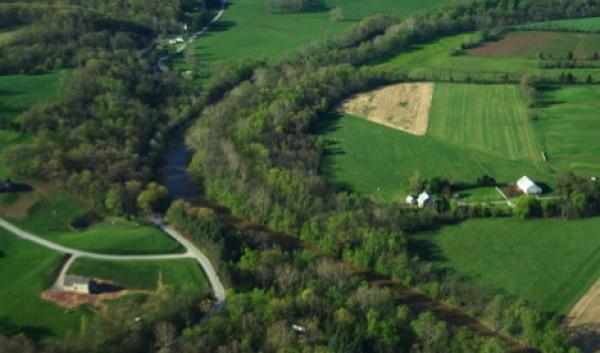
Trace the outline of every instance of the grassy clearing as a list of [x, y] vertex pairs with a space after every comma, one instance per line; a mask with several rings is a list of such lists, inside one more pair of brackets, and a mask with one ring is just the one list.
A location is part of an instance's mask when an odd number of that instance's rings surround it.
[[585, 176], [600, 176], [600, 125], [600, 87], [596, 86], [573, 86], [549, 87], [542, 91], [541, 101], [543, 106], [540, 110], [540, 119], [535, 125], [548, 156], [550, 164], [556, 171], [572, 171]]
[[23, 30], [23, 28], [16, 27], [13, 27], [9, 28], [1, 28], [0, 31], [0, 45], [9, 45], [13, 43], [16, 38]]
[[162, 276], [163, 284], [172, 286], [175, 288], [181, 288], [185, 286], [190, 286], [198, 288], [207, 288], [209, 287], [206, 277], [196, 261], [192, 259], [188, 259], [168, 261], [148, 261], [122, 262], [104, 261], [88, 259], [78, 259], [71, 268], [69, 273], [103, 279], [112, 281], [128, 288], [153, 290], [157, 288], [159, 276]]
[[541, 161], [541, 150], [531, 122], [527, 114], [527, 107], [518, 86], [509, 85], [437, 84], [435, 88], [428, 133], [433, 137], [450, 143], [468, 147], [480, 151], [496, 155], [497, 157], [515, 160]]
[[[264, 57], [270, 60], [274, 60], [280, 57], [287, 51], [312, 41], [339, 34], [346, 28], [366, 17], [378, 13], [391, 14], [403, 18], [425, 9], [449, 2], [445, 0], [406, 0], [401, 3], [391, 0], [356, 1], [348, 0], [326, 0], [322, 9], [300, 14], [272, 14], [265, 10], [265, 0], [236, 0], [228, 3], [228, 7], [222, 19], [195, 43], [195, 53], [204, 69], [210, 71], [211, 66], [216, 62], [223, 60], [235, 60], [251, 57]], [[344, 20], [336, 22], [330, 19], [329, 10], [340, 6], [344, 14]], [[182, 61], [178, 61], [175, 66], [185, 67]]]
[[90, 314], [85, 308], [76, 309], [73, 313], [66, 313], [64, 309], [40, 298], [40, 293], [53, 283], [63, 256], [29, 242], [18, 240], [3, 230], [0, 230], [0, 250], [4, 255], [0, 257], [0, 310], [0, 334], [14, 334], [21, 331], [31, 337], [40, 338], [47, 336], [62, 336], [69, 330], [76, 330], [80, 323], [81, 317]]
[[385, 201], [403, 199], [408, 188], [408, 181], [418, 170], [424, 178], [446, 177], [453, 182], [474, 182], [476, 178], [484, 174], [494, 175], [499, 182], [512, 182], [525, 173], [537, 179], [545, 180], [548, 176], [539, 170], [528, 161], [502, 159], [490, 154], [484, 153], [444, 141], [428, 135], [420, 137], [399, 131], [359, 118], [347, 115], [334, 115], [322, 121], [316, 129], [329, 143], [329, 149], [321, 168], [322, 172], [332, 183], [362, 194], [372, 194]]
[[[0, 76], [0, 123], [9, 123], [17, 121], [20, 115], [37, 103], [50, 100], [58, 96], [59, 91], [60, 79], [62, 72], [53, 72], [48, 74], [38, 75], [20, 75]], [[0, 152], [9, 145], [23, 142], [32, 137], [15, 131], [0, 128]], [[8, 176], [8, 172], [4, 167], [0, 165], [0, 178]], [[2, 36], [9, 32], [0, 33], [0, 44]]]
[[565, 30], [594, 31], [600, 30], [600, 17], [590, 17], [588, 18], [570, 19], [549, 21], [543, 22], [537, 22], [517, 27], [523, 29], [542, 29]]
[[521, 221], [516, 219], [471, 220], [458, 225], [445, 227], [440, 230], [411, 236], [413, 246], [437, 261], [438, 265], [448, 267], [488, 288], [520, 296], [538, 305], [543, 309], [565, 314], [600, 276], [600, 238], [597, 231], [600, 226], [600, 218], [572, 221], [548, 220]]
[[493, 42], [489, 42], [475, 49], [469, 50], [469, 55], [480, 56], [505, 57], [523, 57], [534, 59], [537, 57], [538, 53], [542, 53], [546, 56], [551, 55], [556, 58], [565, 58], [568, 52], [572, 52], [575, 58], [585, 59], [600, 51], [600, 34], [578, 33], [553, 32], [543, 31], [518, 31], [509, 33], [499, 40]]
[[63, 194], [57, 193], [51, 193], [47, 196], [41, 196], [27, 213], [28, 217], [21, 219], [11, 219], [19, 226], [37, 235], [60, 244], [78, 249], [94, 252], [116, 254], [154, 254], [179, 252], [183, 250], [178, 243], [156, 228], [151, 226], [142, 226], [137, 223], [115, 218], [110, 218], [81, 231], [72, 230], [69, 225], [72, 219], [84, 212], [85, 207], [76, 200]]
[[[514, 56], [492, 56], [468, 55], [469, 51], [460, 55], [450, 55], [454, 50], [469, 37], [477, 36], [476, 32], [445, 37], [431, 42], [420, 44], [384, 59], [371, 63], [371, 65], [380, 65], [403, 71], [421, 80], [466, 80], [478, 77], [503, 82], [507, 76], [516, 81], [523, 74], [559, 76], [566, 69], [539, 69], [537, 60], [529, 59], [521, 54]], [[595, 81], [600, 81], [600, 69], [587, 68], [567, 70], [582, 80], [589, 74]], [[588, 48], [580, 48], [585, 52], [591, 52], [591, 48], [600, 46], [597, 42]], [[560, 57], [565, 57], [567, 50], [561, 51]], [[576, 48], [575, 54], [580, 49]], [[494, 45], [493, 42], [486, 45]]]

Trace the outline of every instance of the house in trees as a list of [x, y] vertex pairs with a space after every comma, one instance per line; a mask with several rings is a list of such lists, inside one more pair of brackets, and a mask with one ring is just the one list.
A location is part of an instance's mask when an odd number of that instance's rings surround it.
[[86, 294], [90, 294], [90, 285], [91, 281], [89, 278], [80, 276], [70, 275], [65, 277], [63, 285], [63, 290], [73, 292]]
[[410, 195], [408, 195], [405, 200], [406, 204], [413, 206], [417, 204], [416, 198], [414, 196]]
[[529, 177], [525, 176], [522, 177], [522, 178], [517, 181], [517, 186], [524, 194], [529, 195], [538, 195], [542, 194], [542, 189], [532, 181]]
[[424, 191], [418, 196], [417, 201], [417, 203], [419, 208], [423, 208], [429, 205], [431, 200], [431, 196], [425, 191]]

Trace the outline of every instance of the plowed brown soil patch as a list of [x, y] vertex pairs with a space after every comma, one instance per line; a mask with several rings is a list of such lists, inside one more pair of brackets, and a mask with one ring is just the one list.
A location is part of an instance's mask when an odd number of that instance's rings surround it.
[[571, 310], [567, 316], [566, 322], [568, 330], [572, 337], [574, 342], [586, 353], [593, 353], [600, 352], [600, 281], [599, 279]]
[[107, 301], [114, 300], [133, 293], [142, 292], [144, 291], [123, 290], [116, 292], [97, 294], [89, 294], [70, 292], [66, 292], [47, 290], [40, 295], [43, 299], [51, 301], [64, 308], [71, 309], [83, 305], [88, 305], [93, 308], [100, 311], [105, 311], [107, 307]]
[[340, 110], [345, 113], [364, 118], [380, 124], [416, 135], [425, 135], [427, 129], [434, 87], [432, 83], [404, 83], [385, 87], [374, 91], [357, 95], [349, 99], [342, 104]]

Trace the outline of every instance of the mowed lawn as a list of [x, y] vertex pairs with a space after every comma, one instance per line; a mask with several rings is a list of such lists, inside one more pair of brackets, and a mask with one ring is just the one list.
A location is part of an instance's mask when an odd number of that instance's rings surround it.
[[541, 150], [531, 122], [528, 117], [527, 110], [520, 88], [515, 85], [438, 84], [437, 84], [435, 88], [430, 117], [428, 134], [440, 140], [496, 155], [497, 157], [515, 160], [528, 160], [534, 163], [541, 160]]
[[105, 261], [81, 258], [76, 261], [68, 272], [74, 274], [92, 277], [105, 280], [109, 280], [130, 289], [142, 289], [153, 290], [157, 288], [159, 277], [162, 278], [162, 283], [176, 288], [188, 286], [200, 289], [209, 288], [208, 281], [199, 265], [195, 260], [191, 259], [160, 261], [145, 261], [125, 262]]
[[518, 28], [531, 29], [559, 29], [587, 31], [595, 31], [600, 30], [600, 17], [590, 17], [586, 18], [568, 19], [561, 20], [557, 20], [533, 23], [521, 26], [518, 26]]
[[[400, 2], [393, 0], [356, 1], [352, 0], [325, 0], [322, 7], [309, 12], [296, 14], [274, 14], [267, 11], [264, 0], [235, 0], [228, 3], [227, 9], [221, 20], [212, 26], [209, 31], [195, 42], [195, 51], [202, 67], [209, 70], [215, 62], [225, 60], [238, 60], [242, 58], [262, 57], [275, 61], [287, 52], [304, 44], [340, 34], [342, 31], [366, 17], [379, 13], [389, 14], [404, 18], [426, 9], [450, 2], [450, 0], [404, 0]], [[344, 12], [344, 20], [335, 22], [330, 19], [329, 10], [338, 7]]]
[[21, 219], [11, 219], [14, 223], [36, 235], [63, 245], [86, 251], [113, 254], [154, 254], [182, 252], [183, 248], [174, 240], [158, 229], [152, 226], [142, 226], [137, 223], [118, 218], [108, 218], [84, 230], [79, 231], [71, 229], [69, 224], [74, 217], [81, 215], [85, 208], [76, 200], [68, 196], [58, 193], [54, 193], [41, 197], [28, 211], [28, 217]]
[[31, 337], [40, 338], [47, 336], [62, 336], [69, 330], [77, 330], [80, 324], [81, 317], [90, 314], [85, 308], [76, 309], [73, 313], [66, 313], [64, 309], [40, 298], [41, 292], [49, 287], [54, 281], [61, 263], [63, 255], [46, 249], [30, 242], [19, 240], [0, 228], [0, 334], [10, 335], [22, 332]]
[[[63, 73], [59, 71], [40, 75], [18, 75], [0, 76], [0, 122], [5, 123], [10, 123], [16, 121], [21, 114], [37, 103], [51, 100], [59, 95], [60, 78]], [[31, 137], [16, 131], [4, 128], [0, 128], [0, 154], [3, 149], [12, 144], [25, 142]], [[8, 173], [7, 169], [0, 164], [0, 178], [6, 177]]]
[[600, 176], [600, 87], [595, 85], [575, 85], [571, 86], [558, 86], [548, 87], [542, 91], [541, 100], [543, 106], [540, 110], [540, 119], [535, 125], [548, 154], [549, 162], [556, 171], [572, 171], [585, 176]]
[[535, 167], [531, 161], [512, 160], [501, 158], [456, 144], [443, 141], [433, 136], [416, 136], [380, 125], [361, 118], [345, 115], [333, 115], [325, 119], [316, 127], [316, 131], [328, 142], [328, 151], [321, 166], [321, 171], [330, 182], [362, 194], [372, 194], [385, 201], [390, 201], [403, 199], [408, 189], [409, 179], [418, 171], [423, 178], [443, 177], [455, 182], [474, 182], [476, 178], [484, 174], [494, 175], [499, 182], [511, 182], [525, 174], [531, 175], [537, 179], [543, 179], [547, 176]]
[[510, 219], [483, 219], [467, 221], [458, 225], [445, 227], [437, 231], [411, 235], [412, 243], [418, 249], [426, 249], [428, 255], [437, 258], [438, 265], [456, 270], [459, 274], [469, 278], [489, 289], [523, 297], [544, 309], [565, 314], [600, 277], [600, 237], [597, 232], [600, 227], [600, 218], [571, 221], [553, 220], [533, 220], [525, 221]]

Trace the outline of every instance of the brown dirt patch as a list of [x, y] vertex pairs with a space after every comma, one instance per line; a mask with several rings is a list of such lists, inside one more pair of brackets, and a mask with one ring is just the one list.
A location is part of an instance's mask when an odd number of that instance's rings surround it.
[[429, 116], [433, 94], [434, 87], [433, 83], [403, 83], [385, 87], [380, 89], [369, 92], [356, 95], [342, 103], [340, 110], [345, 113], [351, 114], [396, 129], [420, 136], [425, 135], [427, 131]]
[[51, 193], [55, 191], [51, 185], [46, 183], [36, 183], [31, 187], [34, 187], [32, 191], [18, 193], [18, 198], [15, 202], [8, 205], [4, 205], [0, 204], [0, 214], [8, 218], [19, 220], [27, 218], [30, 209], [42, 198], [47, 196]]
[[567, 328], [574, 342], [586, 353], [595, 353], [600, 352], [600, 281], [599, 279], [571, 310], [567, 316], [566, 321]]
[[559, 33], [547, 32], [523, 31], [525, 32], [512, 32], [504, 36], [499, 41], [488, 42], [481, 46], [467, 51], [469, 55], [480, 56], [503, 57], [512, 56], [535, 56], [537, 52], [542, 50], [549, 43], [555, 40], [559, 37]]

